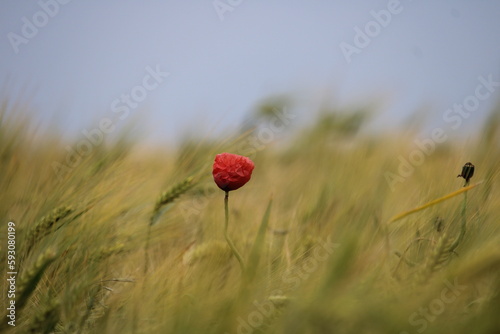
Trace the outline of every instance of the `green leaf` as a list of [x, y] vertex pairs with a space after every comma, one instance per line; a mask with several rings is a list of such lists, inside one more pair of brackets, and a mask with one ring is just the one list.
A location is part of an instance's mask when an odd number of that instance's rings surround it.
[[261, 253], [263, 247], [265, 236], [266, 231], [269, 223], [270, 214], [272, 205], [272, 197], [268, 204], [260, 225], [255, 241], [252, 248], [248, 262], [247, 270], [246, 274], [248, 282], [250, 282], [254, 279], [260, 259]]

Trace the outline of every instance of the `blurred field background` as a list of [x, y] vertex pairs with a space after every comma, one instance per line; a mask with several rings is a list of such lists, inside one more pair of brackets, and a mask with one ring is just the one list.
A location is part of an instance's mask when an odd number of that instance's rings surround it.
[[[5, 102], [0, 113], [0, 214], [3, 230], [8, 220], [16, 222], [18, 279], [16, 328], [8, 326], [3, 315], [1, 332], [23, 333], [497, 333], [500, 329], [500, 188], [500, 108], [494, 108], [475, 137], [452, 136], [437, 146], [414, 171], [391, 189], [385, 173], [398, 173], [400, 155], [406, 158], [416, 147], [413, 140], [422, 129], [416, 125], [390, 133], [363, 131], [370, 122], [373, 110], [319, 110], [318, 118], [277, 145], [262, 135], [282, 106], [272, 105], [257, 107], [243, 127], [224, 137], [203, 138], [187, 137], [177, 146], [142, 147], [139, 140], [123, 131], [93, 148], [72, 167], [57, 173], [53, 162], [65, 164], [69, 148], [77, 148], [83, 137], [68, 143], [55, 130], [39, 133], [27, 113], [10, 111]], [[213, 183], [211, 171], [214, 155], [223, 152], [248, 155], [256, 163], [251, 182], [230, 194], [230, 234], [245, 260], [256, 254], [255, 277], [245, 278], [224, 239], [223, 192]], [[468, 160], [477, 167], [470, 184], [482, 183], [467, 192], [465, 212], [463, 193], [389, 224], [391, 217], [463, 188], [464, 180], [456, 177]], [[1, 277], [6, 277], [6, 233], [1, 232]], [[449, 247], [458, 237], [465, 218], [465, 236], [452, 251]], [[267, 223], [262, 244], [255, 242], [262, 222]], [[155, 206], [161, 209], [150, 226]], [[6, 280], [2, 279], [2, 297], [7, 289]], [[270, 216], [264, 217], [271, 198]], [[144, 253], [149, 234], [149, 251]]]
[[[499, 194], [500, 106], [498, 98], [500, 46], [500, 3], [459, 0], [438, 2], [377, 0], [358, 2], [250, 1], [216, 0], [203, 2], [18, 0], [2, 2], [0, 13], [0, 219], [1, 333], [397, 333], [500, 333], [500, 198]], [[251, 181], [229, 195], [229, 234], [247, 264], [243, 273], [224, 237], [224, 192], [216, 187], [211, 174], [214, 155], [224, 152], [246, 155], [256, 163]], [[9, 220], [16, 224], [16, 327], [8, 326], [7, 307], [10, 302], [7, 258]], [[458, 175], [467, 161], [476, 166], [469, 188]]]

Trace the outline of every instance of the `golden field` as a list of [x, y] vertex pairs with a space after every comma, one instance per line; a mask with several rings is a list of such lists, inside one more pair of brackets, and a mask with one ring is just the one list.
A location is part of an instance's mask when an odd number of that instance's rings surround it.
[[[366, 123], [364, 113], [322, 113], [313, 124], [295, 133], [278, 146], [267, 136], [280, 127], [272, 113], [261, 113], [252, 128], [225, 138], [187, 139], [176, 147], [141, 148], [125, 132], [90, 147], [80, 157], [68, 157], [68, 147], [84, 152], [83, 137], [73, 142], [64, 142], [55, 132], [35, 133], [30, 119], [3, 110], [0, 115], [0, 181], [1, 253], [3, 313], [8, 306], [8, 221], [15, 223], [16, 312], [14, 328], [4, 314], [0, 331], [10, 333], [397, 333], [499, 333], [500, 324], [500, 110], [493, 111], [476, 136], [465, 139], [446, 129], [447, 139], [424, 152], [415, 143], [419, 129], [406, 129], [388, 134], [357, 131]], [[229, 233], [248, 266], [243, 273], [224, 238], [224, 194], [213, 182], [211, 171], [214, 155], [225, 151], [249, 156], [256, 164], [250, 182], [229, 195]], [[468, 189], [457, 175], [468, 160], [476, 166]], [[401, 160], [418, 162], [402, 168]], [[425, 204], [451, 194], [441, 202]]]

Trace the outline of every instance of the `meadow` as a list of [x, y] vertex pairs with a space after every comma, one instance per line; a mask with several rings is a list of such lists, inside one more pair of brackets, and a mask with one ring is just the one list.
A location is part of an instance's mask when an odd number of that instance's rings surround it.
[[[421, 128], [408, 128], [386, 134], [361, 131], [368, 120], [363, 112], [326, 112], [278, 146], [263, 135], [278, 128], [272, 112], [259, 114], [253, 127], [222, 138], [187, 138], [177, 147], [139, 148], [125, 131], [91, 148], [83, 156], [68, 158], [68, 146], [77, 150], [82, 139], [67, 143], [54, 131], [36, 132], [29, 117], [7, 111], [5, 104], [0, 112], [0, 253], [2, 288], [2, 317], [0, 331], [7, 333], [449, 333], [500, 333], [500, 107], [494, 110], [476, 136], [465, 138], [448, 133], [448, 139], [423, 152], [414, 142]], [[229, 194], [229, 233], [247, 266], [243, 272], [224, 238], [224, 193], [214, 184], [211, 172], [214, 156], [222, 151], [249, 156], [256, 165], [251, 179], [245, 186]], [[10, 220], [15, 224], [15, 298], [9, 298], [8, 229]], [[476, 166], [468, 187], [458, 176], [468, 160]], [[15, 327], [9, 324], [9, 300], [15, 300]]]

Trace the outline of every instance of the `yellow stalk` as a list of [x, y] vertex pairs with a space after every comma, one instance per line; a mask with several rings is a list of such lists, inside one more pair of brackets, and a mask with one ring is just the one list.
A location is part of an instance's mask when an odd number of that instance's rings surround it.
[[446, 195], [442, 197], [429, 202], [425, 204], [410, 210], [403, 212], [392, 217], [388, 222], [388, 224], [392, 223], [405, 217], [411, 214], [422, 210], [437, 204], [454, 197], [475, 187], [482, 183], [482, 181], [473, 185], [465, 187]]

